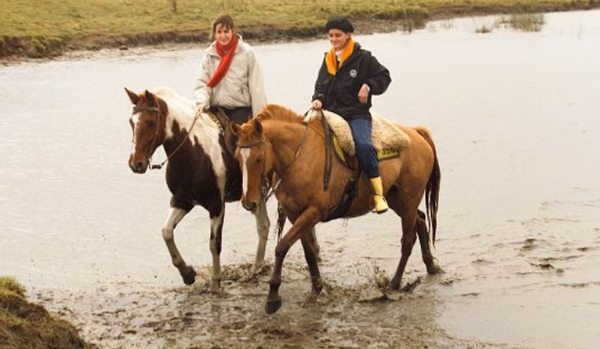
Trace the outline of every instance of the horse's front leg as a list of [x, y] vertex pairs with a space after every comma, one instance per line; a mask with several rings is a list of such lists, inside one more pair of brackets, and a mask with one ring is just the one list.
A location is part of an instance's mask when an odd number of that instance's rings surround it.
[[220, 264], [220, 255], [222, 247], [222, 232], [225, 210], [224, 203], [219, 213], [210, 213], [210, 249], [213, 261], [213, 272], [211, 284], [211, 293], [218, 293], [220, 289], [220, 282], [222, 279]]
[[270, 225], [270, 221], [268, 215], [266, 202], [262, 199], [255, 214], [257, 233], [259, 238], [254, 267], [255, 271], [260, 271], [264, 265], [265, 256], [265, 252], [268, 236]]
[[171, 207], [169, 211], [168, 217], [162, 229], [162, 235], [170, 254], [173, 264], [179, 271], [186, 285], [190, 285], [194, 283], [196, 275], [196, 273], [193, 268], [185, 263], [176, 246], [174, 239], [174, 230], [178, 223], [186, 216], [189, 210]]
[[413, 212], [407, 212], [401, 216], [402, 218], [402, 240], [401, 257], [396, 271], [388, 287], [391, 290], [399, 290], [403, 274], [408, 260], [412, 252], [413, 247], [416, 241], [415, 225], [416, 217], [416, 210]]
[[434, 257], [433, 252], [433, 242], [425, 221], [426, 216], [425, 213], [419, 210], [418, 212], [415, 230], [416, 230], [420, 243], [422, 254], [422, 259], [426, 266], [428, 274], [434, 275], [435, 274], [443, 273], [443, 270], [440, 265], [438, 259]]
[[[294, 222], [290, 229], [281, 239], [277, 245], [275, 251], [275, 261], [272, 275], [270, 281], [270, 287], [265, 309], [268, 314], [274, 313], [282, 306], [282, 300], [279, 294], [279, 288], [281, 284], [281, 275], [284, 258], [291, 247], [296, 241], [310, 233], [313, 228], [319, 221], [318, 209], [310, 207], [303, 212]], [[312, 251], [313, 257], [316, 266], [316, 256], [314, 256], [314, 251], [311, 246], [310, 251]]]

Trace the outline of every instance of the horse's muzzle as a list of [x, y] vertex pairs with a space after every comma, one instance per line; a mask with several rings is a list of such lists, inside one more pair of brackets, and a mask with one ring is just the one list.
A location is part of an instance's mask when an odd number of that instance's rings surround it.
[[256, 213], [258, 206], [258, 204], [257, 203], [253, 201], [247, 202], [244, 200], [242, 200], [242, 206], [247, 210], [253, 213], [253, 214]]
[[133, 161], [129, 162], [130, 169], [135, 173], [142, 174], [146, 172], [148, 168], [148, 164], [142, 161], [138, 161], [134, 162]]

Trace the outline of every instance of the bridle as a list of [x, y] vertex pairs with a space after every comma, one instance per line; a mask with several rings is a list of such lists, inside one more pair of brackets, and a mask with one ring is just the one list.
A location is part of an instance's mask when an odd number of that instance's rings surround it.
[[[285, 170], [282, 176], [278, 180], [275, 185], [271, 187], [269, 184], [269, 179], [266, 173], [266, 150], [263, 146], [263, 156], [265, 160], [263, 163], [263, 168], [261, 178], [261, 199], [262, 197], [266, 203], [275, 192], [279, 186], [286, 177], [299, 155], [303, 145], [308, 135], [309, 126], [307, 123], [303, 137], [298, 147], [295, 152], [294, 158], [292, 160], [288, 165]], [[238, 140], [237, 147], [241, 149], [248, 149], [262, 145], [266, 143], [263, 137], [261, 139], [255, 142], [247, 144], [240, 144]]]
[[[132, 114], [144, 112], [148, 112], [157, 113], [156, 121], [156, 130], [150, 147], [146, 151], [146, 156], [148, 160], [148, 169], [152, 170], [156, 169], [160, 170], [177, 151], [182, 147], [184, 143], [189, 137], [185, 137], [173, 152], [167, 156], [167, 157], [162, 163], [158, 164], [151, 164], [152, 160], [152, 154], [148, 153], [151, 151], [154, 151], [156, 146], [156, 142], [158, 138], [160, 117], [160, 107], [154, 107], [144, 106], [142, 107], [134, 106]], [[197, 113], [188, 131], [188, 135], [189, 135], [200, 115], [201, 114]]]

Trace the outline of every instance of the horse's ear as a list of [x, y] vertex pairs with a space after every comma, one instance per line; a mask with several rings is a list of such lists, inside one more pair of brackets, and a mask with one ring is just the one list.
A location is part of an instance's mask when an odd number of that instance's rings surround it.
[[261, 135], [263, 131], [263, 128], [261, 122], [259, 120], [255, 120], [254, 125], [254, 131], [259, 135]]
[[144, 91], [144, 92], [146, 99], [148, 102], [148, 103], [153, 105], [156, 104], [155, 98], [153, 94], [147, 90]]
[[239, 129], [240, 131], [240, 126], [234, 122], [230, 122], [229, 125], [229, 127], [232, 133], [237, 137], [239, 137], [238, 134]]
[[130, 100], [133, 105], [137, 105], [137, 103], [139, 100], [139, 95], [134, 92], [133, 92], [125, 87], [125, 90], [128, 95]]

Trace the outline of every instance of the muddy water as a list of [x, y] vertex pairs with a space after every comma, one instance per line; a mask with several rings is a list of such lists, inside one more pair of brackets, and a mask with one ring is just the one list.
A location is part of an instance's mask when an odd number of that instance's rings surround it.
[[[74, 57], [52, 62], [0, 67], [0, 154], [3, 160], [0, 169], [0, 274], [17, 276], [28, 288], [30, 296], [75, 322], [87, 339], [105, 348], [409, 348], [435, 347], [596, 348], [600, 342], [600, 180], [600, 122], [597, 116], [600, 105], [600, 11], [548, 14], [541, 33], [521, 33], [497, 27], [489, 34], [476, 34], [474, 29], [495, 24], [493, 17], [435, 22], [411, 35], [398, 33], [357, 36], [356, 40], [372, 51], [392, 72], [393, 82], [386, 94], [376, 98], [374, 110], [399, 123], [428, 125], [437, 141], [443, 176], [436, 253], [447, 273], [429, 278], [415, 248], [404, 282], [416, 284], [413, 292], [381, 298], [375, 285], [394, 270], [400, 251], [400, 220], [391, 213], [323, 224], [318, 227], [326, 289], [316, 303], [305, 300], [310, 287], [300, 247], [295, 246], [286, 261], [283, 287], [284, 307], [272, 317], [263, 313], [269, 274], [251, 275], [248, 270], [256, 244], [252, 217], [237, 204], [228, 204], [222, 258], [227, 276], [221, 296], [208, 294], [208, 217], [198, 208], [180, 226], [175, 236], [184, 257], [202, 273], [194, 286], [184, 287], [162, 241], [160, 227], [166, 217], [169, 197], [162, 171], [134, 176], [126, 166], [131, 137], [127, 119], [131, 107], [122, 87], [138, 90], [164, 84], [189, 97], [202, 52], [198, 47], [101, 53], [88, 57]], [[255, 46], [266, 69], [269, 100], [302, 112], [308, 108], [314, 78], [328, 42], [323, 41]]]

